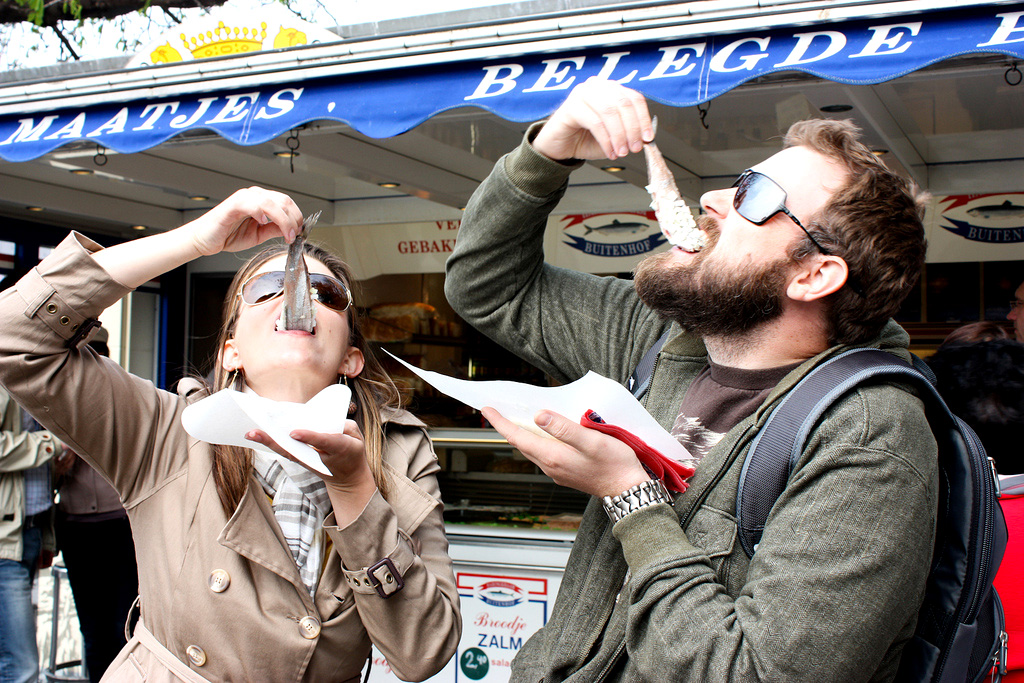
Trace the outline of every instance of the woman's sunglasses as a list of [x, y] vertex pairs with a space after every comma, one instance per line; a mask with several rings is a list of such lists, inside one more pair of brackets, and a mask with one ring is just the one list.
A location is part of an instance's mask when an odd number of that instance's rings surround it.
[[[342, 282], [327, 275], [312, 273], [309, 275], [311, 299], [331, 309], [343, 313], [353, 303], [349, 288]], [[245, 304], [253, 306], [263, 304], [275, 299], [283, 294], [285, 275], [284, 271], [272, 271], [255, 275], [247, 280], [241, 287], [239, 295]]]
[[802, 229], [810, 240], [821, 253], [827, 255], [831, 253], [821, 246], [790, 210], [785, 205], [787, 194], [785, 190], [769, 177], [759, 172], [748, 169], [741, 174], [732, 186], [737, 189], [732, 203], [738, 214], [755, 225], [762, 225], [778, 213], [783, 213]]

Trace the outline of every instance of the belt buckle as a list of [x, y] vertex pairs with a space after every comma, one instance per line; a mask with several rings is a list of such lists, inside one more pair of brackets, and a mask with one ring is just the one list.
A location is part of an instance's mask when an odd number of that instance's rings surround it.
[[[400, 573], [390, 559], [386, 557], [367, 569], [366, 574], [376, 592], [382, 599], [386, 599], [401, 590], [404, 586], [404, 581]], [[394, 578], [396, 583], [396, 589], [389, 593], [384, 591], [384, 584], [372, 573], [385, 566]]]

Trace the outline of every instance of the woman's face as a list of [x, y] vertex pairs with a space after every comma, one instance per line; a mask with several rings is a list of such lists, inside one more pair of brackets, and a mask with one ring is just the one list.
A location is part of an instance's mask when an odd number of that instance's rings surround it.
[[[315, 302], [316, 326], [313, 334], [298, 330], [277, 330], [277, 323], [281, 316], [285, 297], [279, 296], [262, 304], [250, 305], [238, 300], [238, 314], [233, 337], [225, 342], [222, 357], [223, 368], [230, 372], [237, 370], [244, 371], [248, 385], [261, 395], [282, 400], [306, 400], [321, 389], [336, 382], [339, 375], [354, 376], [362, 372], [363, 360], [362, 352], [349, 346], [350, 332], [346, 313], [333, 310]], [[285, 269], [286, 256], [282, 254], [269, 260], [257, 269], [253, 275]], [[324, 264], [307, 256], [306, 261], [309, 272], [336, 277]]]

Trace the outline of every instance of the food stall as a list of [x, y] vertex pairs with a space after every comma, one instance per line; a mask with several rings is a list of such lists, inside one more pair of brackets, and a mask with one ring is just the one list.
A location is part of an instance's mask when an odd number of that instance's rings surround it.
[[[574, 535], [571, 531], [505, 528], [499, 533], [494, 529], [450, 523], [447, 528], [463, 618], [463, 632], [456, 656], [430, 681], [483, 681], [487, 683], [508, 681], [512, 659], [528, 638], [547, 622], [557, 594]], [[390, 671], [385, 659], [375, 649], [370, 681], [381, 683], [400, 680]]]
[[[1018, 59], [1024, 59], [1024, 2], [821, 0], [717, 2], [590, 3], [589, 11], [572, 11], [553, 1], [538, 15], [401, 30], [391, 34], [315, 36], [311, 28], [268, 24], [237, 55], [228, 54], [231, 39], [217, 40], [220, 57], [202, 59], [176, 40], [145, 53], [148, 63], [71, 67], [58, 75], [0, 75], [0, 213], [19, 219], [4, 240], [47, 224], [116, 232], [122, 239], [188, 221], [243, 184], [258, 183], [288, 191], [305, 211], [325, 210], [314, 238], [343, 255], [357, 273], [356, 304], [368, 317], [370, 340], [416, 366], [465, 379], [508, 379], [544, 385], [549, 379], [477, 333], [455, 315], [443, 295], [443, 266], [457, 235], [461, 207], [501, 154], [517, 145], [527, 122], [547, 116], [575, 84], [594, 74], [616, 78], [647, 93], [661, 121], [658, 140], [686, 197], [695, 207], [702, 192], [728, 186], [737, 173], [771, 153], [789, 122], [823, 113], [856, 119], [878, 154], [934, 193], [926, 221], [930, 246], [927, 276], [900, 316], [918, 343], [934, 345], [951, 326], [976, 318], [999, 319], [1024, 271], [1023, 130]], [[484, 424], [479, 415], [390, 364], [414, 411], [430, 425], [441, 465], [440, 479], [466, 625], [458, 654], [437, 680], [505, 680], [514, 652], [547, 618], [586, 498], [553, 483]], [[664, 247], [646, 195], [642, 158], [580, 168], [548, 227], [544, 252], [551, 263], [606, 275], [627, 275], [641, 257]], [[162, 279], [161, 350], [182, 350], [175, 363], [206, 371], [224, 292], [239, 260], [223, 255]], [[378, 661], [371, 678], [389, 681], [386, 662]]]

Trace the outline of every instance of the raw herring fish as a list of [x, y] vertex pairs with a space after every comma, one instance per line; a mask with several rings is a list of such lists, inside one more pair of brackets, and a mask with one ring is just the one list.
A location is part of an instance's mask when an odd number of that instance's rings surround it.
[[300, 231], [288, 248], [284, 281], [284, 302], [279, 327], [285, 330], [300, 330], [313, 333], [316, 326], [315, 313], [311, 296], [309, 275], [304, 256], [304, 245], [311, 229], [321, 215], [319, 211], [306, 217], [303, 221]]
[[[707, 245], [706, 235], [697, 228], [691, 211], [682, 198], [675, 182], [674, 178], [656, 144], [652, 141], [644, 144], [644, 153], [648, 168], [649, 183], [646, 187], [652, 198], [651, 208], [654, 210], [662, 232], [671, 244], [690, 252], [698, 252]], [[656, 132], [657, 118], [652, 123]]]

